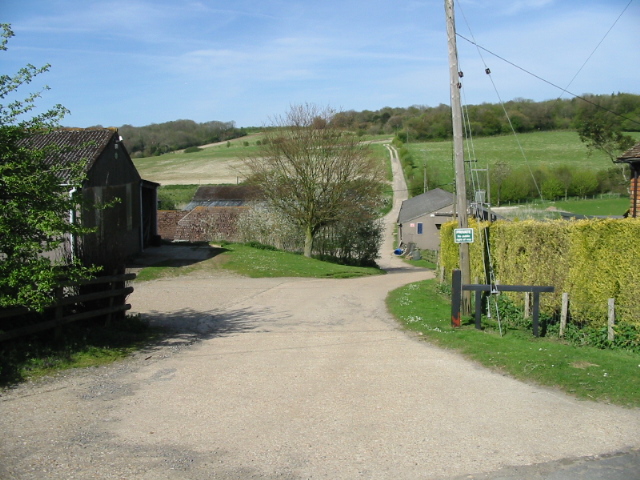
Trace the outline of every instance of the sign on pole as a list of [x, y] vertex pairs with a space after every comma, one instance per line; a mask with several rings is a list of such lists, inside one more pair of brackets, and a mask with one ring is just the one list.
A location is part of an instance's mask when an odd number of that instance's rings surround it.
[[474, 243], [474, 228], [459, 228], [454, 230], [454, 243]]

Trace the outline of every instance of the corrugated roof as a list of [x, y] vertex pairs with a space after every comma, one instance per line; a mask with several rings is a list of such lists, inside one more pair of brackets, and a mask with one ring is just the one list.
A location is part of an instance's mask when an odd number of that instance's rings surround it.
[[449, 192], [437, 188], [403, 201], [398, 217], [398, 223], [404, 223], [423, 215], [435, 212], [446, 207], [453, 205], [454, 201], [454, 196]]
[[[50, 165], [65, 166], [70, 166], [86, 160], [85, 173], [89, 170], [117, 132], [116, 128], [91, 128], [89, 129], [62, 129], [44, 134], [34, 134], [23, 142], [31, 148], [38, 149], [48, 148], [54, 146], [58, 148], [56, 154], [46, 159]], [[61, 180], [66, 183], [70, 181], [68, 170], [60, 172]]]

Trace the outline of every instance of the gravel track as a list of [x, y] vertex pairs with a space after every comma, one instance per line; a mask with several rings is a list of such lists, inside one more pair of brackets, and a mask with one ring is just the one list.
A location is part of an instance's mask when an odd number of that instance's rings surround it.
[[[139, 283], [131, 299], [134, 311], [176, 332], [169, 339], [122, 362], [106, 367], [77, 370], [1, 393], [0, 402], [0, 479], [336, 479], [553, 478], [552, 474], [572, 466], [587, 467], [594, 456], [627, 452], [625, 458], [638, 458], [634, 450], [640, 448], [640, 411], [576, 400], [559, 392], [522, 383], [484, 368], [403, 332], [386, 311], [385, 298], [390, 289], [431, 276], [428, 271], [406, 267], [386, 253], [380, 261], [390, 272], [383, 276], [355, 279], [251, 279], [230, 275], [192, 277]], [[384, 251], [391, 252], [389, 239]]]

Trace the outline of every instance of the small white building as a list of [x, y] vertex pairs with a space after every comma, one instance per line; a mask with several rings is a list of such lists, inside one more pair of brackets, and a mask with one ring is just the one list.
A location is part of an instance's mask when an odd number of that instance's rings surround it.
[[453, 194], [444, 190], [437, 188], [403, 201], [398, 217], [398, 241], [406, 245], [412, 243], [421, 250], [438, 250], [440, 245], [440, 228], [442, 224], [450, 221], [453, 217], [455, 199]]

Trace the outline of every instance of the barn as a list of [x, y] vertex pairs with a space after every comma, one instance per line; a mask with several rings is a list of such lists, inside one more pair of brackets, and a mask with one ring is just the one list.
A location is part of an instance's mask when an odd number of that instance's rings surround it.
[[105, 260], [125, 259], [136, 255], [157, 240], [157, 190], [159, 184], [142, 179], [115, 128], [89, 128], [85, 129], [61, 129], [31, 136], [27, 140], [28, 148], [41, 149], [54, 147], [54, 154], [47, 158], [48, 163], [71, 167], [75, 164], [83, 164], [84, 179], [80, 185], [71, 184], [69, 176], [62, 170], [60, 182], [68, 186], [70, 194], [78, 191], [82, 196], [81, 211], [70, 213], [70, 222], [82, 222], [83, 226], [95, 228], [95, 232], [87, 235], [81, 239], [69, 238], [65, 251], [90, 263], [101, 263]]

